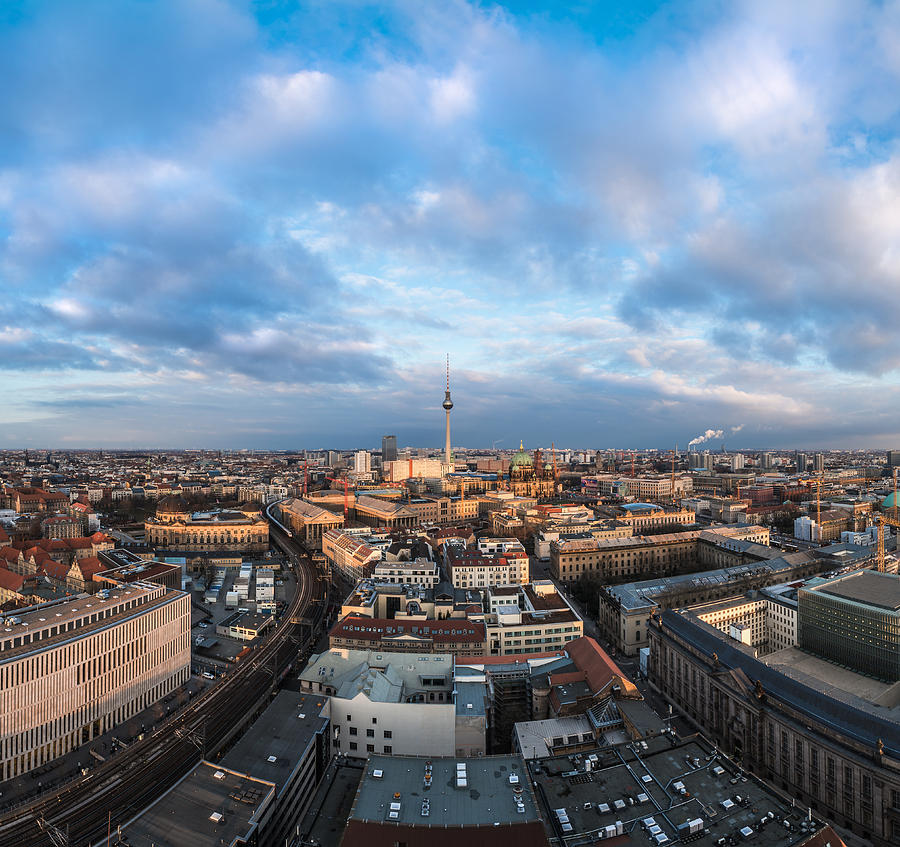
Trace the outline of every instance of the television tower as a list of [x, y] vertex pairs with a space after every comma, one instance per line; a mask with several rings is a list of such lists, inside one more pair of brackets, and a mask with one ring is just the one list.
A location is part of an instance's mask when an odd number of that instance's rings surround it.
[[446, 414], [445, 435], [445, 464], [449, 466], [451, 461], [450, 421], [450, 412], [453, 407], [453, 403], [450, 396], [449, 375], [449, 354], [447, 354], [446, 369], [446, 386], [445, 397], [442, 404]]

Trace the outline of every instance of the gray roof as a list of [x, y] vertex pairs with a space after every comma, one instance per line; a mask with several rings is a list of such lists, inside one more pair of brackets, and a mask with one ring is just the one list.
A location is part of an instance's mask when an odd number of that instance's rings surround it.
[[843, 576], [837, 577], [811, 589], [820, 593], [824, 593], [860, 603], [894, 611], [900, 610], [900, 580], [896, 575], [868, 570], [862, 570]]
[[316, 734], [328, 726], [328, 719], [319, 716], [328, 699], [325, 695], [305, 695], [283, 689], [266, 709], [222, 760], [222, 764], [229, 768], [275, 783], [280, 794]]
[[802, 551], [763, 561], [708, 571], [659, 578], [618, 585], [608, 586], [605, 590], [613, 597], [618, 598], [625, 609], [635, 609], [655, 605], [655, 598], [668, 593], [693, 588], [700, 588], [726, 584], [732, 582], [739, 584], [744, 578], [767, 572], [774, 577], [788, 572], [801, 565], [814, 561], [816, 557], [810, 552]]
[[457, 680], [456, 685], [456, 713], [460, 716], [477, 716], [481, 717], [486, 715], [487, 700], [488, 696], [486, 683], [480, 682], [464, 682]]
[[846, 736], [873, 749], [880, 738], [888, 755], [900, 756], [900, 724], [833, 698], [783, 674], [729, 643], [717, 630], [694, 622], [687, 617], [674, 611], [664, 611], [661, 616], [663, 624], [680, 638], [708, 656], [717, 655], [720, 665], [730, 669], [741, 669], [751, 681], [759, 680], [768, 696], [810, 716], [813, 723], [822, 723], [839, 736]]
[[[131, 847], [144, 847], [189, 844], [193, 847], [219, 847], [234, 844], [238, 838], [249, 838], [256, 827], [257, 816], [274, 798], [275, 788], [273, 784], [234, 772], [203, 760], [186, 776], [151, 806], [124, 827], [124, 834]], [[215, 822], [209, 818], [214, 812], [222, 815], [221, 821]]]
[[[370, 755], [350, 816], [352, 820], [383, 822], [389, 820], [390, 803], [399, 802], [397, 823], [425, 827], [492, 825], [496, 823], [522, 823], [540, 818], [523, 760], [516, 756], [493, 756], [474, 759], [401, 757]], [[464, 764], [466, 771], [466, 787], [457, 787], [457, 764]], [[424, 779], [426, 762], [430, 762], [432, 773], [431, 787], [426, 789]], [[525, 809], [521, 813], [517, 811], [516, 796], [521, 797]], [[423, 800], [428, 800], [429, 810], [427, 817], [422, 815]], [[518, 779], [516, 784], [509, 783], [511, 773]], [[520, 794], [514, 794], [514, 786], [522, 789]], [[399, 793], [399, 800], [395, 800], [394, 793]]]

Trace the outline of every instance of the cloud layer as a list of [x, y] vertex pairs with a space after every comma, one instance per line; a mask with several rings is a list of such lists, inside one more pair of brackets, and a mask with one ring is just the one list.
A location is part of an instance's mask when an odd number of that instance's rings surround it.
[[841, 2], [799, 7], [759, 0], [710, 10], [708, 4], [633, 4], [560, 16], [554, 4], [509, 7], [481, 4], [264, 4], [183, 0], [150, 4], [23, 4], [0, 19], [0, 170], [0, 382], [9, 405], [0, 446], [51, 444], [288, 447], [375, 445], [384, 430], [416, 445], [441, 442], [442, 353], [449, 349], [454, 369], [454, 442], [473, 445], [524, 440], [592, 447], [685, 444], [699, 432], [725, 430], [734, 446], [895, 446], [899, 356], [892, 320], [900, 311], [900, 3]]

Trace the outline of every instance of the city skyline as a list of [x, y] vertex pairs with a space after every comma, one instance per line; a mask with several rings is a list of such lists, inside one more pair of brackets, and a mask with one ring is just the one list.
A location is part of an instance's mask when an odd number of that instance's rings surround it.
[[779, 3], [622, 3], [562, 12], [552, 3], [468, 4], [239, 4], [199, 1], [134, 6], [21, 4], [0, 13], [0, 67], [4, 75], [0, 161], [0, 383], [5, 401], [0, 448], [185, 447], [280, 449], [377, 443], [389, 431], [403, 444], [442, 444], [445, 350], [453, 361], [453, 445], [573, 444], [671, 448], [712, 428], [743, 449], [896, 447], [899, 352], [887, 322], [900, 304], [897, 236], [900, 11], [896, 4], [852, 3], [785, 8]]

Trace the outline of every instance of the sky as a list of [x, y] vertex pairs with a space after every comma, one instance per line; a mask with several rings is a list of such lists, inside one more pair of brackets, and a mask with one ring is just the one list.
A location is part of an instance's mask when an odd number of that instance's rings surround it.
[[801, 2], [410, 2], [163, 0], [9, 2], [0, 8], [0, 447], [376, 448], [386, 432], [405, 445], [441, 445], [445, 354], [450, 355], [454, 446], [666, 447], [721, 429], [729, 448], [900, 447], [900, 2]]

